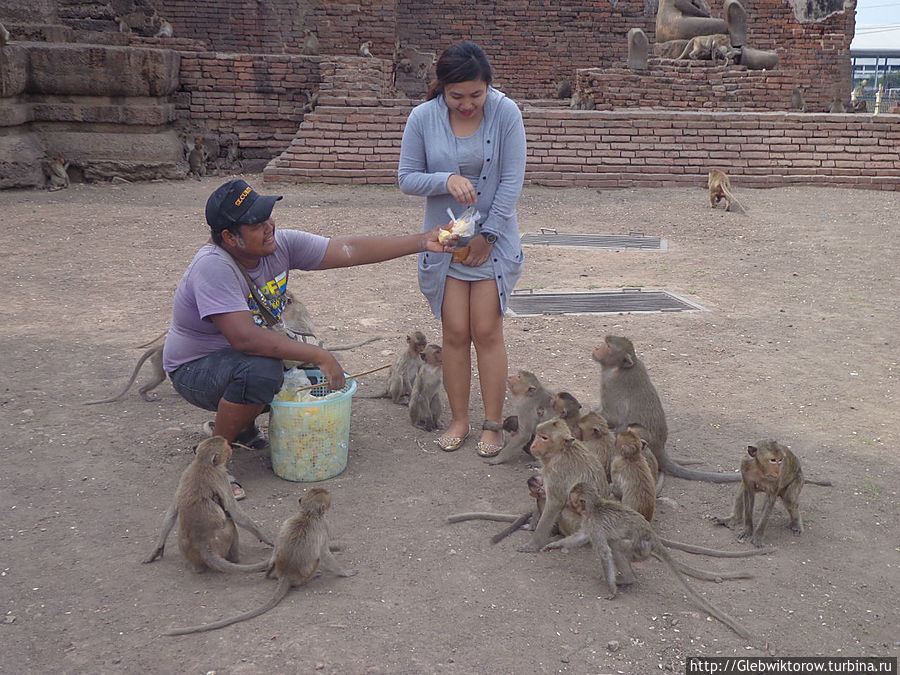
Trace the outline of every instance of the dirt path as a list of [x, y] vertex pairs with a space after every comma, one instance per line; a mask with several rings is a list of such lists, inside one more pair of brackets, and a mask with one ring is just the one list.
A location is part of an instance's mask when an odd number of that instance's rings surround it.
[[[678, 557], [711, 569], [751, 568], [755, 580], [694, 585], [705, 597], [739, 619], [756, 637], [751, 647], [692, 605], [659, 562], [640, 563], [637, 584], [608, 601], [591, 552], [534, 555], [515, 552], [525, 533], [491, 547], [495, 523], [444, 524], [445, 515], [468, 509], [520, 512], [528, 508], [524, 481], [535, 469], [525, 458], [513, 466], [489, 467], [474, 454], [474, 441], [453, 455], [434, 451], [430, 435], [410, 427], [405, 409], [384, 400], [354, 399], [348, 470], [323, 484], [332, 492], [331, 529], [345, 547], [339, 559], [361, 572], [351, 579], [318, 578], [260, 619], [198, 636], [163, 639], [160, 629], [212, 620], [261, 603], [273, 586], [258, 576], [193, 575], [171, 543], [163, 561], [141, 566], [207, 414], [186, 404], [166, 382], [157, 403], [140, 401], [135, 388], [119, 403], [83, 408], [81, 401], [112, 393], [125, 381], [144, 343], [166, 327], [175, 285], [204, 236], [201, 205], [222, 178], [116, 186], [78, 185], [61, 192], [0, 191], [0, 250], [7, 311], [1, 338], [5, 469], [0, 474], [3, 672], [306, 673], [646, 673], [681, 667], [690, 655], [896, 655], [898, 651], [898, 347], [897, 218], [900, 194], [830, 189], [736, 190], [749, 215], [709, 210], [704, 189], [607, 190], [526, 188], [519, 207], [523, 233], [548, 225], [569, 232], [617, 234], [640, 231], [668, 239], [667, 252], [527, 248], [522, 288], [578, 290], [639, 286], [675, 291], [710, 311], [661, 314], [542, 317], [506, 321], [511, 369], [529, 368], [553, 389], [567, 389], [589, 406], [597, 404], [599, 379], [589, 351], [607, 332], [631, 336], [662, 395], [669, 421], [671, 454], [701, 458], [703, 468], [732, 470], [750, 443], [771, 436], [793, 447], [808, 477], [834, 479], [835, 488], [805, 487], [801, 499], [807, 531], [793, 538], [779, 506], [766, 537], [778, 550], [769, 557], [732, 561]], [[348, 353], [340, 360], [350, 373], [387, 363], [403, 344], [401, 334], [418, 327], [436, 342], [440, 331], [415, 286], [415, 260], [409, 258], [352, 270], [292, 274], [290, 287], [309, 307], [326, 342], [349, 342], [384, 333], [392, 337]], [[279, 224], [334, 235], [414, 231], [420, 224], [422, 203], [391, 188], [281, 186], [262, 190], [286, 195], [275, 211]], [[705, 517], [728, 510], [735, 488], [668, 478], [654, 526], [667, 537], [731, 549], [745, 547]], [[275, 478], [264, 453], [235, 452], [234, 468], [247, 491], [246, 511], [273, 534], [308, 486]], [[264, 557], [266, 549], [244, 536], [245, 561]], [[360, 393], [376, 391], [381, 374], [360, 383]], [[480, 398], [474, 396], [472, 419], [481, 420]]]

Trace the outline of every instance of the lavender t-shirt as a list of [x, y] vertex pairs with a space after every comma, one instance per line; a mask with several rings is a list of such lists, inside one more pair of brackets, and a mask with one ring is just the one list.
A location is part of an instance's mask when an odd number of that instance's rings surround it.
[[[265, 326], [265, 322], [242, 274], [228, 253], [216, 245], [208, 243], [197, 252], [180, 281], [174, 296], [171, 324], [166, 339], [163, 352], [163, 365], [166, 372], [172, 372], [182, 365], [229, 346], [229, 342], [218, 330], [209, 317], [215, 314], [250, 310], [257, 325]], [[329, 241], [327, 237], [300, 231], [276, 229], [275, 236], [277, 247], [275, 252], [260, 259], [257, 267], [246, 271], [257, 288], [267, 306], [277, 318], [284, 307], [284, 294], [290, 269], [310, 270], [316, 268], [323, 258]]]

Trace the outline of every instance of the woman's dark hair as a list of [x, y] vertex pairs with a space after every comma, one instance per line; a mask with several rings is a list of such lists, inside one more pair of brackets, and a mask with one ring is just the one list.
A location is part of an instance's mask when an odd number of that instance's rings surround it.
[[476, 80], [480, 80], [490, 85], [492, 79], [492, 67], [485, 53], [481, 47], [470, 41], [464, 41], [450, 47], [441, 54], [436, 65], [436, 79], [430, 84], [426, 100], [430, 100], [444, 93], [445, 85]]

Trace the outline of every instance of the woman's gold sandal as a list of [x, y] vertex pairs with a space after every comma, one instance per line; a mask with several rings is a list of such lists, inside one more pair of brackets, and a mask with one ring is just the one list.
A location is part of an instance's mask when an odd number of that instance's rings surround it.
[[441, 436], [433, 441], [444, 451], [447, 452], [452, 452], [458, 450], [464, 443], [468, 437], [471, 430], [468, 426], [464, 437], [453, 437]]
[[[491, 458], [497, 456], [502, 449], [503, 445], [497, 445], [483, 441], [479, 441], [476, 446], [476, 454], [484, 458]], [[502, 437], [503, 426], [501, 423], [489, 420], [484, 420], [482, 427], [483, 430], [501, 432], [501, 439]]]

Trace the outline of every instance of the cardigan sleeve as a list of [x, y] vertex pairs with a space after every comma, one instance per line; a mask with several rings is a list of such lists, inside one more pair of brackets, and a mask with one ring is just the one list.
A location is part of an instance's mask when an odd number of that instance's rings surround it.
[[422, 106], [418, 106], [411, 111], [402, 135], [401, 150], [398, 171], [398, 180], [401, 191], [406, 194], [424, 196], [448, 194], [447, 181], [453, 172], [442, 172], [428, 173], [427, 168], [425, 135], [426, 123], [426, 112]]
[[521, 112], [516, 104], [509, 99], [503, 99], [502, 121], [500, 125], [501, 140], [499, 157], [500, 161], [500, 179], [489, 211], [481, 226], [482, 230], [500, 234], [505, 230], [510, 219], [515, 216], [517, 202], [521, 192], [524, 179], [526, 160], [526, 137]]

